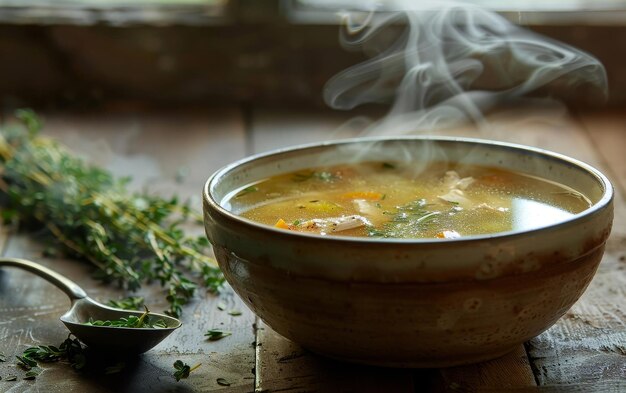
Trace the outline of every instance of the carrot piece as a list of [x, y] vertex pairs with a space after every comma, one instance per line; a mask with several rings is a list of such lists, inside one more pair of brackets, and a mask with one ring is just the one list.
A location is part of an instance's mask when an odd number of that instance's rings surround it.
[[277, 228], [289, 230], [290, 228], [288, 224], [281, 218], [275, 223], [277, 224], [273, 225]]
[[439, 238], [453, 239], [461, 237], [461, 235], [456, 231], [451, 231], [445, 230], [447, 231], [443, 231], [436, 234], [436, 237]]
[[352, 199], [377, 200], [381, 200], [383, 196], [383, 194], [377, 192], [369, 191], [357, 191], [353, 192], [349, 192], [341, 195], [341, 198], [346, 199]]

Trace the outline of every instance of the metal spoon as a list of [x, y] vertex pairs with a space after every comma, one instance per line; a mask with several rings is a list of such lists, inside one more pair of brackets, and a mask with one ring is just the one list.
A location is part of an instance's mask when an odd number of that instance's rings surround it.
[[132, 328], [101, 326], [85, 325], [90, 319], [97, 320], [115, 320], [132, 315], [140, 316], [144, 312], [118, 309], [101, 304], [88, 297], [84, 290], [75, 283], [64, 276], [34, 262], [18, 258], [0, 258], [0, 266], [11, 266], [21, 268], [36, 274], [50, 282], [66, 293], [72, 302], [71, 307], [60, 319], [70, 331], [75, 336], [89, 347], [96, 350], [110, 352], [122, 352], [126, 354], [137, 354], [145, 352], [151, 349], [183, 324], [177, 319], [166, 315], [149, 312], [152, 318], [161, 319], [165, 322], [167, 328]]

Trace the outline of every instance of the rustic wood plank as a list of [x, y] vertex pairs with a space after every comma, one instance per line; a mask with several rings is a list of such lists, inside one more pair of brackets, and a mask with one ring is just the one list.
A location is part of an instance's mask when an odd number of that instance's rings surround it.
[[[194, 206], [200, 209], [200, 191], [205, 180], [218, 167], [245, 155], [245, 134], [238, 110], [226, 108], [209, 112], [136, 113], [77, 115], [49, 114], [44, 133], [55, 137], [93, 162], [108, 168], [117, 174], [134, 176], [134, 187], [147, 187], [154, 192], [179, 195], [192, 199]], [[180, 391], [252, 391], [254, 380], [254, 332], [253, 328], [254, 316], [231, 290], [227, 290], [219, 297], [200, 292], [195, 300], [185, 308], [184, 325], [153, 350], [134, 359], [126, 359], [127, 365], [121, 373], [109, 376], [97, 375], [84, 376], [61, 364], [48, 365], [36, 381], [18, 381], [13, 388], [22, 391], [30, 387], [60, 392], [147, 391], [175, 390]], [[68, 334], [58, 318], [69, 306], [69, 302], [62, 293], [46, 282], [30, 274], [14, 269], [3, 269], [0, 273], [0, 309], [7, 318], [0, 322], [0, 350], [12, 359], [27, 346], [42, 344], [59, 344]], [[32, 235], [17, 235], [9, 241], [5, 255], [31, 258], [66, 275], [84, 287], [92, 297], [104, 301], [122, 296], [122, 292], [110, 286], [102, 285], [90, 278], [90, 267], [81, 262], [59, 258], [42, 258], [42, 247]], [[172, 377], [173, 363], [177, 358], [192, 364], [203, 363], [188, 379], [177, 383]], [[140, 292], [155, 311], [165, 308], [162, 291], [156, 287], [148, 287]], [[233, 331], [233, 335], [219, 341], [208, 342], [202, 334], [211, 327]], [[0, 376], [16, 371], [13, 360], [0, 364]], [[229, 309], [239, 309], [244, 313], [240, 316], [227, 315]], [[224, 378], [231, 384], [229, 388], [219, 385], [216, 378]], [[222, 311], [217, 308], [218, 301], [227, 303], [227, 311]], [[180, 170], [186, 171], [186, 177], [177, 175]]]
[[358, 119], [354, 120], [352, 115], [334, 111], [322, 111], [257, 109], [253, 112], [251, 128], [251, 148], [253, 153], [258, 153], [291, 146], [359, 136], [360, 131], [360, 125], [364, 123]]
[[581, 114], [579, 118], [588, 133], [591, 140], [594, 145], [601, 154], [605, 165], [610, 171], [609, 176], [611, 176], [615, 186], [620, 188], [621, 194], [626, 194], [626, 154], [623, 153], [626, 146], [626, 116], [622, 113], [612, 111], [587, 114]]
[[521, 345], [512, 352], [500, 358], [472, 365], [453, 367], [440, 370], [441, 375], [444, 387], [448, 389], [456, 387], [462, 387], [468, 389], [475, 389], [487, 387], [497, 387], [504, 389], [523, 387], [532, 387], [536, 386], [535, 379], [524, 346]]
[[260, 321], [257, 331], [257, 369], [256, 391], [269, 392], [287, 391], [300, 392], [332, 391], [339, 392], [415, 392], [410, 371], [402, 369], [380, 368], [344, 363], [312, 354], [298, 345], [284, 338]]

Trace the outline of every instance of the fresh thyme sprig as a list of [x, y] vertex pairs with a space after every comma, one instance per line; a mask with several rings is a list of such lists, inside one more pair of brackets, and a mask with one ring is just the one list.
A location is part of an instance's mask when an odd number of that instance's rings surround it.
[[167, 328], [167, 323], [162, 319], [155, 319], [151, 318], [149, 309], [144, 305], [145, 311], [141, 316], [129, 315], [129, 316], [114, 320], [93, 320], [91, 317], [88, 322], [83, 324], [91, 326], [110, 327], [139, 328], [137, 329], [146, 328]]
[[87, 260], [97, 267], [97, 277], [106, 282], [116, 282], [122, 287], [132, 291], [151, 281], [158, 281], [166, 289], [166, 298], [170, 305], [167, 314], [180, 317], [183, 305], [189, 301], [197, 288], [194, 277], [200, 276], [206, 289], [217, 291], [223, 282], [223, 276], [208, 253], [210, 245], [204, 236], [188, 238], [181, 228], [181, 222], [195, 215], [190, 207], [176, 198], [167, 199], [145, 193], [130, 193], [127, 189], [128, 179], [117, 179], [108, 171], [88, 165], [80, 159], [75, 157], [53, 140], [39, 135], [42, 124], [32, 111], [20, 110], [15, 114], [23, 123], [5, 126], [0, 133], [0, 202], [2, 206], [2, 217], [6, 220], [18, 220], [25, 226], [37, 229], [45, 228], [53, 243], [67, 253]]

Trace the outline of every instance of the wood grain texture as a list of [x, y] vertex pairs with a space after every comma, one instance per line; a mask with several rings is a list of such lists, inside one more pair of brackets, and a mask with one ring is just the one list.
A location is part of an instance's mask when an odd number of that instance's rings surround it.
[[535, 379], [524, 346], [520, 345], [512, 352], [502, 357], [489, 361], [471, 365], [447, 368], [440, 371], [443, 386], [447, 389], [476, 389], [488, 387], [506, 389], [524, 387], [532, 387], [536, 386]]
[[[152, 192], [189, 198], [197, 209], [201, 209], [200, 192], [205, 179], [217, 168], [245, 155], [243, 123], [238, 111], [229, 108], [208, 113], [191, 112], [151, 114], [129, 113], [102, 115], [48, 115], [44, 134], [53, 136], [90, 161], [107, 168], [119, 175], [133, 175], [135, 189], [147, 187]], [[221, 391], [252, 391], [254, 380], [254, 316], [228, 288], [219, 297], [200, 291], [192, 303], [185, 307], [182, 326], [156, 348], [133, 359], [125, 359], [126, 366], [121, 373], [110, 375], [77, 373], [64, 364], [44, 365], [44, 371], [35, 381], [1, 382], [0, 390], [8, 388], [18, 391], [31, 389], [52, 392], [74, 392]], [[67, 331], [57, 318], [69, 308], [69, 302], [63, 293], [34, 275], [14, 269], [1, 269], [0, 274], [0, 349], [10, 361], [0, 364], [0, 377], [10, 374], [23, 375], [13, 364], [14, 355], [33, 345], [57, 345], [65, 339]], [[92, 271], [89, 265], [79, 261], [42, 257], [42, 246], [32, 234], [13, 235], [6, 246], [5, 255], [30, 258], [64, 274], [81, 285], [95, 299], [104, 301], [126, 295], [113, 286], [105, 286], [90, 278]], [[166, 308], [163, 291], [157, 286], [144, 288], [139, 292], [153, 311]], [[172, 377], [174, 362], [178, 358], [191, 365], [203, 363], [189, 378], [178, 383]], [[232, 336], [210, 343], [202, 334], [211, 327], [232, 331]], [[217, 384], [217, 378], [223, 378], [230, 383], [230, 388]], [[242, 310], [242, 316], [232, 316], [227, 313], [232, 309]], [[217, 309], [218, 301], [226, 304], [226, 310]]]
[[[257, 363], [256, 368], [257, 376], [255, 390], [259, 392], [362, 392], [366, 393], [389, 392], [415, 392], [410, 370], [386, 368], [380, 368], [344, 363], [313, 354], [281, 336], [261, 321], [257, 329]], [[431, 385], [431, 380], [420, 381], [422, 387]]]

